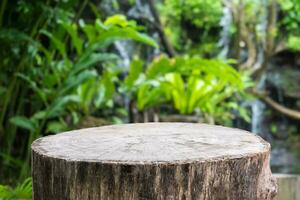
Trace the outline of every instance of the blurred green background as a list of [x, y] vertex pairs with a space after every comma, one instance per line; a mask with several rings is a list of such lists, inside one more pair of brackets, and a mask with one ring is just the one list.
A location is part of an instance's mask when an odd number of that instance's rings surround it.
[[261, 136], [272, 144], [271, 164], [273, 172], [288, 173], [300, 173], [300, 2], [295, 0], [83, 0], [0, 0], [0, 185], [0, 199], [31, 199], [30, 158], [30, 146], [32, 141], [40, 137], [68, 130], [119, 123], [156, 122], [185, 122], [217, 124], [245, 129]]

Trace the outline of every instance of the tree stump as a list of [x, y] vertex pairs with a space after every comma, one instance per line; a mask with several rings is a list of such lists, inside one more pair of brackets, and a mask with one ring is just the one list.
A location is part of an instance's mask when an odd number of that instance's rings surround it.
[[38, 139], [32, 144], [32, 151], [33, 199], [38, 200], [83, 200], [87, 199], [96, 200], [102, 199], [106, 200], [143, 200], [154, 199], [169, 200], [173, 199], [208, 200], [252, 200], [273, 199], [276, 193], [276, 183], [272, 176], [269, 166], [270, 145], [258, 136], [241, 130], [202, 124], [180, 123], [146, 123], [141, 124], [115, 125], [77, 130]]

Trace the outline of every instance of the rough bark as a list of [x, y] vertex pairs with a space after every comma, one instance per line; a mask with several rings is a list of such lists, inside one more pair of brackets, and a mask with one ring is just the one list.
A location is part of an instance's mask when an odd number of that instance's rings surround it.
[[277, 12], [277, 1], [275, 0], [271, 0], [268, 6], [268, 13], [267, 26], [264, 49], [264, 59], [262, 64], [261, 67], [254, 71], [254, 74], [256, 78], [256, 79], [257, 84], [260, 80], [263, 74], [266, 70], [270, 59], [274, 52], [275, 40], [276, 32]]
[[150, 9], [155, 21], [155, 26], [159, 34], [162, 43], [165, 48], [166, 52], [170, 57], [174, 57], [176, 54], [176, 53], [173, 47], [165, 34], [160, 18], [160, 17], [157, 10], [156, 9], [154, 0], [150, 0], [148, 1], [150, 8]]
[[248, 56], [247, 60], [243, 63], [241, 64], [241, 68], [244, 69], [249, 69], [253, 68], [254, 65], [257, 57], [256, 47], [255, 36], [255, 27], [247, 27], [244, 23], [242, 30], [241, 28], [242, 36], [242, 37], [245, 42], [247, 46]]
[[233, 19], [233, 23], [237, 28], [235, 36], [233, 39], [233, 47], [232, 54], [233, 58], [238, 59], [240, 58], [240, 54], [241, 50], [240, 46], [240, 42], [242, 38], [241, 29], [242, 31], [242, 23], [244, 19], [244, 4], [242, 0], [238, 0], [238, 5], [235, 5], [234, 2], [230, 1], [231, 2], [225, 1], [224, 1], [230, 9], [232, 14]]
[[296, 120], [300, 120], [300, 111], [294, 109], [288, 108], [283, 105], [282, 105], [275, 101], [271, 98], [269, 96], [268, 97], [266, 92], [258, 92], [257, 90], [253, 90], [252, 93], [258, 97], [273, 109], [280, 113], [285, 115], [286, 116], [290, 118], [292, 118]]
[[202, 124], [178, 123], [146, 123], [144, 124], [116, 125], [97, 128], [83, 129], [46, 137], [37, 140], [32, 144], [33, 190], [33, 199], [38, 200], [95, 199], [132, 200], [155, 199], [164, 199], [236, 200], [253, 200], [272, 199], [276, 193], [276, 184], [271, 174], [269, 166], [269, 157], [270, 145], [257, 136], [241, 130]]

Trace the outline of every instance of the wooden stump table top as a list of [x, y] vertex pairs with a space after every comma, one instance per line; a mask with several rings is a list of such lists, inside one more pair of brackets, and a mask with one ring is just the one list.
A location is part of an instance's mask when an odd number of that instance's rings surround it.
[[237, 129], [202, 124], [180, 123], [142, 123], [140, 124], [131, 124], [107, 126], [78, 130], [41, 138], [35, 141], [32, 145], [32, 150], [36, 153], [44, 156], [71, 161], [81, 161], [107, 163], [132, 164], [177, 163], [186, 163], [225, 159], [231, 159], [250, 156], [270, 151], [270, 145], [257, 136], [251, 133]]
[[32, 143], [32, 158], [33, 200], [76, 200], [80, 199], [103, 200], [113, 199], [118, 200], [162, 200], [166, 199], [173, 200], [177, 199], [198, 200], [272, 200], [276, 192], [276, 183], [271, 173], [269, 166], [270, 145], [259, 137], [254, 134], [241, 130], [212, 125], [183, 123], [146, 123], [142, 124], [136, 124], [116, 125], [77, 130], [41, 138]]

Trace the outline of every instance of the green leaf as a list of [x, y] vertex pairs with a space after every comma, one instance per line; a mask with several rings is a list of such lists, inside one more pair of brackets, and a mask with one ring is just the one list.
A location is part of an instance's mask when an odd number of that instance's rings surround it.
[[86, 62], [91, 54], [92, 54], [102, 49], [107, 47], [117, 40], [114, 38], [109, 38], [111, 37], [104, 39], [106, 40], [96, 39], [98, 40], [88, 46], [87, 47], [78, 60], [77, 63]]
[[37, 93], [37, 94], [45, 104], [47, 104], [46, 95], [44, 91], [38, 87], [36, 82], [35, 82], [29, 77], [23, 74], [19, 73], [17, 73], [17, 76], [21, 78], [27, 82], [28, 82], [30, 86], [33, 90], [33, 91]]
[[125, 27], [129, 25], [128, 20], [127, 22], [126, 16], [118, 14], [107, 18], [104, 23], [106, 25], [118, 25], [122, 27]]
[[80, 102], [80, 98], [76, 95], [68, 95], [66, 96], [60, 97], [54, 101], [51, 105], [47, 110], [47, 118], [49, 118], [56, 117], [60, 115], [65, 111], [66, 111], [66, 106], [71, 103], [78, 103]]
[[46, 111], [39, 111], [35, 113], [31, 118], [31, 119], [36, 120], [44, 119], [46, 116]]
[[5, 199], [12, 200], [12, 189], [8, 186], [4, 185], [0, 185], [0, 199], [7, 200]]
[[113, 105], [113, 101], [112, 101], [114, 93], [115, 93], [115, 85], [114, 80], [117, 78], [115, 73], [107, 71], [102, 75], [101, 83], [100, 81], [101, 87], [100, 85], [99, 91], [95, 98], [94, 105], [95, 103], [96, 108], [99, 108], [100, 106], [104, 106], [112, 107]]
[[4, 95], [6, 92], [7, 90], [8, 89], [2, 86], [0, 86], [0, 96]]
[[67, 127], [66, 123], [58, 121], [52, 121], [48, 123], [47, 126], [46, 132], [49, 133], [57, 133], [67, 130], [68, 127]]
[[73, 75], [71, 74], [63, 84], [60, 89], [59, 92], [59, 96], [67, 94], [67, 93], [76, 88], [83, 83], [88, 80], [97, 76], [97, 72], [94, 70], [87, 70], [82, 72], [77, 75]]
[[104, 31], [100, 34], [98, 39], [102, 41], [110, 40], [113, 41], [125, 39], [130, 39], [152, 46], [156, 48], [158, 48], [158, 46], [155, 40], [145, 34], [141, 33], [136, 30], [138, 28], [134, 26], [128, 26], [122, 27], [114, 25], [114, 26], [109, 27], [107, 30], [102, 30]]
[[243, 107], [239, 107], [238, 110], [238, 111], [240, 115], [246, 122], [250, 123], [251, 121], [250, 115], [247, 109]]
[[1, 27], [0, 32], [0, 39], [4, 41], [9, 41], [11, 43], [20, 43], [25, 41], [27, 42], [31, 42], [29, 43], [36, 46], [40, 46], [38, 42], [36, 41], [31, 37], [24, 32], [21, 31], [15, 28], [7, 28]]
[[88, 55], [83, 57], [84, 58], [79, 58], [78, 64], [77, 62], [74, 67], [75, 68], [71, 71], [71, 75], [76, 74], [91, 67], [100, 62], [106, 61], [117, 60], [119, 57], [117, 55], [108, 53], [92, 53]]
[[146, 71], [146, 75], [148, 79], [154, 79], [155, 77], [164, 75], [169, 72], [171, 72], [176, 68], [172, 67], [172, 66], [169, 59], [165, 56], [160, 56], [160, 57], [155, 59], [148, 67]]
[[85, 24], [83, 20], [80, 20], [79, 23], [83, 31], [87, 37], [88, 39], [89, 44], [91, 44], [95, 42], [96, 40], [97, 35], [97, 31], [94, 26], [89, 24]]
[[27, 178], [27, 180], [26, 178], [22, 184], [17, 186], [14, 191], [14, 192], [18, 198], [19, 199], [23, 198], [26, 199], [31, 199], [32, 191], [32, 180], [31, 178]]
[[144, 62], [143, 61], [138, 59], [134, 59], [131, 63], [128, 76], [126, 77], [124, 82], [126, 86], [127, 87], [129, 88], [134, 86], [134, 84], [138, 79], [142, 73], [143, 71], [143, 66]]
[[113, 115], [112, 120], [113, 124], [123, 124], [124, 123], [122, 119], [118, 117], [114, 116]]
[[86, 82], [80, 85], [77, 89], [77, 93], [80, 98], [81, 103], [80, 103], [84, 113], [87, 114], [89, 114], [89, 110], [95, 97], [101, 86], [101, 82], [95, 77], [86, 81]]
[[158, 81], [148, 81], [150, 82], [146, 82], [139, 87], [137, 94], [137, 108], [140, 110], [142, 110], [148, 107], [154, 106], [164, 102], [166, 101], [166, 96], [165, 98], [164, 90], [160, 86]]
[[7, 200], [15, 200], [17, 199], [28, 200], [32, 199], [32, 180], [33, 179], [29, 178], [27, 179], [26, 179], [14, 189], [4, 185], [0, 185], [0, 199]]
[[11, 123], [17, 126], [28, 130], [33, 132], [34, 131], [36, 130], [36, 125], [33, 121], [26, 117], [22, 116], [16, 116], [11, 118], [10, 119], [10, 123]]
[[172, 91], [173, 100], [175, 108], [179, 110], [180, 112], [184, 114], [186, 112], [187, 108], [187, 101], [185, 87], [184, 81], [179, 73], [169, 73], [165, 75], [166, 80], [170, 85], [172, 87], [168, 88]]
[[41, 30], [40, 32], [50, 38], [54, 45], [54, 46], [58, 51], [65, 59], [66, 56], [66, 49], [65, 44], [56, 37], [51, 33], [45, 30]]
[[75, 47], [78, 55], [79, 54], [80, 55], [82, 51], [83, 45], [83, 41], [78, 34], [78, 30], [76, 29], [78, 29], [76, 24], [74, 24], [63, 21], [60, 20], [59, 23], [61, 24], [71, 37], [72, 41], [72, 43]]
[[[10, 167], [22, 167], [24, 163], [23, 164], [23, 160], [17, 158], [9, 153], [3, 153], [5, 152], [1, 153], [0, 151], [0, 157], [4, 162], [4, 164], [9, 166]], [[1, 194], [1, 191], [0, 193]], [[1, 195], [0, 196], [1, 198]]]

